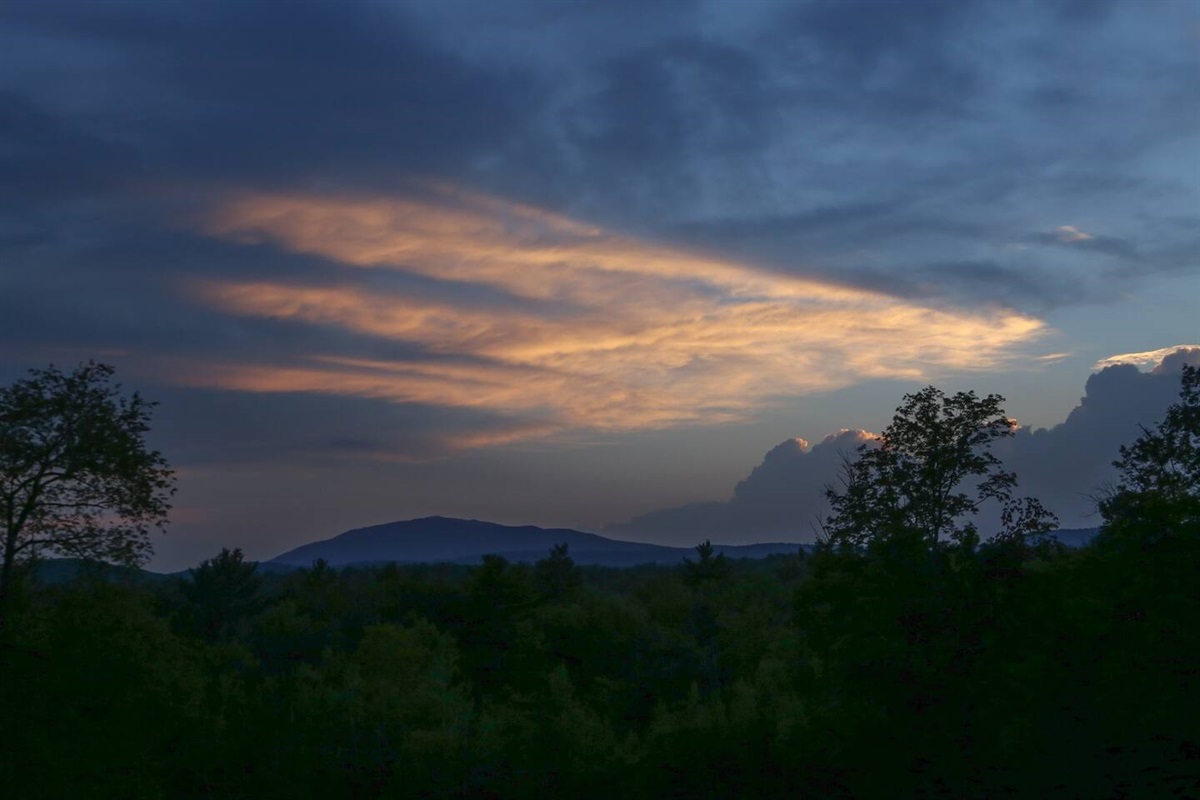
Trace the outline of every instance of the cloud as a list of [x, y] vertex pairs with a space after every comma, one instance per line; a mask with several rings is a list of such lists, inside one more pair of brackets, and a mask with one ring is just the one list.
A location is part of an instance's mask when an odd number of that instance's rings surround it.
[[[445, 452], [445, 442], [470, 432], [471, 436], [503, 438], [514, 423], [473, 409], [439, 409], [363, 397], [297, 392], [282, 394], [223, 391], [184, 385], [156, 389], [152, 396], [161, 403], [155, 415], [153, 435], [161, 450], [169, 453], [173, 463], [195, 468], [212, 469], [252, 466], [269, 471], [281, 464], [336, 465], [344, 468], [350, 463], [407, 463], [432, 459]], [[147, 365], [150, 375], [168, 366], [174, 359]], [[140, 379], [142, 374], [135, 370], [125, 377]]]
[[[868, 378], [923, 378], [947, 370], [989, 369], [1006, 362], [1045, 331], [1040, 320], [1001, 308], [968, 311], [920, 305], [878, 292], [759, 269], [694, 251], [658, 244], [529, 206], [436, 183], [403, 197], [249, 193], [236, 196], [203, 217], [199, 225], [208, 235], [250, 246], [316, 256], [329, 261], [327, 283], [194, 279], [184, 290], [197, 301], [226, 314], [370, 337], [404, 345], [413, 355], [383, 359], [352, 352], [297, 351], [287, 362], [195, 361], [172, 371], [173, 380], [190, 385], [256, 392], [315, 392], [448, 407], [485, 409], [523, 421], [510, 434], [514, 438], [570, 429], [629, 430], [737, 420], [778, 398], [844, 386]], [[461, 442], [490, 441], [467, 435]]]
[[[189, 457], [211, 464], [222, 456], [262, 472], [274, 449], [297, 461], [359, 455], [368, 474], [384, 459], [426, 459], [443, 451], [585, 429], [632, 430], [774, 415], [787, 397], [876, 375], [920, 379], [1034, 357], [1029, 317], [1060, 327], [1052, 349], [1085, 352], [1099, 322], [1141, 306], [1163, 311], [1158, 328], [1187, 331], [1195, 298], [1162, 285], [1184, 286], [1196, 263], [1200, 164], [1195, 3], [876, 3], [869, 14], [847, 2], [570, 2], [550, 13], [536, 0], [490, 3], [266, 2], [64, 3], [5, 1], [0, 13], [0, 372], [110, 352], [129, 381], [171, 401], [162, 408], [221, 409], [232, 433], [177, 431]], [[580, 489], [591, 522], [634, 507], [627, 491], [604, 507]], [[1073, 243], [1033, 238], [1066, 223], [1094, 238]], [[555, 449], [515, 447], [447, 459], [503, 458]], [[512, 498], [479, 476], [453, 483]], [[542, 513], [547, 499], [534, 497], [512, 516]], [[211, 211], [203, 227], [178, 224], [198, 208]], [[312, 507], [280, 515], [314, 525]], [[196, 387], [239, 385], [256, 391], [198, 391]], [[671, 497], [648, 481], [641, 497]], [[282, 509], [296, 492], [279, 484]], [[614, 444], [618, 436], [570, 434]]]
[[742, 48], [681, 37], [611, 59], [601, 68], [601, 87], [571, 110], [567, 129], [574, 145], [586, 150], [591, 156], [617, 164], [684, 159], [694, 152], [718, 153], [760, 146], [769, 126], [770, 108], [760, 64]]
[[[1064, 527], [1090, 527], [1101, 522], [1095, 511], [1095, 499], [1116, 476], [1112, 463], [1118, 456], [1120, 446], [1133, 442], [1141, 433], [1142, 427], [1151, 427], [1160, 421], [1167, 407], [1179, 399], [1179, 374], [1183, 364], [1200, 365], [1200, 348], [1175, 347], [1163, 349], [1157, 365], [1146, 373], [1128, 361], [1106, 364], [1088, 378], [1084, 396], [1063, 422], [1048, 429], [1024, 430], [1005, 443], [1000, 456], [1020, 478], [1023, 491], [1039, 498], [1058, 515]], [[1154, 361], [1141, 361], [1142, 366], [1149, 366]]]
[[[1111, 363], [1087, 380], [1085, 395], [1064, 422], [1049, 429], [1019, 430], [1015, 436], [999, 443], [995, 449], [1007, 468], [1019, 475], [1019, 494], [1036, 497], [1059, 516], [1062, 527], [1093, 527], [1100, 523], [1094, 500], [1117, 475], [1112, 465], [1120, 446], [1136, 440], [1143, 426], [1154, 426], [1162, 417], [1167, 407], [1178, 399], [1181, 364], [1200, 365], [1200, 348], [1177, 347], [1154, 351], [1160, 360], [1154, 369], [1144, 373], [1128, 362]], [[605, 526], [606, 533], [682, 545], [708, 538], [724, 543], [767, 541], [813, 541], [819, 522], [829, 511], [822, 490], [825, 485], [836, 485], [843, 457], [852, 457], [858, 445], [871, 442], [875, 436], [859, 430], [841, 430], [810, 449], [803, 439], [788, 439], [767, 453], [760, 465], [737, 486], [730, 501], [698, 503], [648, 512], [626, 522]]]
[[1154, 253], [1149, 256], [1140, 252], [1138, 247], [1130, 241], [1117, 237], [1100, 235], [1084, 231], [1070, 225], [1062, 225], [1052, 231], [1037, 234], [1032, 237], [1032, 241], [1044, 244], [1062, 246], [1087, 252], [1103, 254], [1125, 262], [1136, 262], [1151, 258], [1156, 261], [1161, 261], [1161, 254]]
[[1095, 239], [1094, 235], [1080, 230], [1071, 225], [1062, 225], [1048, 235], [1055, 240], [1064, 243], [1075, 243]]
[[[402, 8], [354, 1], [301, 3], [285, 8], [269, 3], [215, 2], [194, 9], [182, 4], [109, 3], [103, 7], [5, 3], [10, 74], [75, 125], [97, 129], [136, 148], [141, 162], [174, 175], [252, 177], [285, 182], [320, 172], [330, 179], [367, 178], [368, 164], [393, 174], [404, 167], [448, 171], [466, 155], [490, 149], [493, 138], [519, 129], [538, 96], [536, 82], [513, 65], [501, 72], [473, 66], [457, 54], [431, 46], [427, 36], [414, 29]], [[114, 137], [114, 116], [124, 123]]]
[[839, 470], [846, 458], [853, 458], [858, 446], [875, 441], [877, 435], [861, 430], [843, 430], [827, 436], [812, 448], [803, 438], [788, 439], [773, 448], [747, 478], [738, 483], [730, 501], [697, 503], [648, 512], [626, 522], [604, 526], [604, 534], [675, 545], [690, 545], [707, 538], [723, 543], [745, 543], [769, 541], [812, 541], [829, 510], [823, 487], [836, 483]]
[[[1175, 3], [1144, 10], [1125, 3], [1082, 14], [1055, 2], [1025, 2], [1017, 14], [993, 3], [880, 4], [864, 15], [851, 4], [695, 3], [648, 11], [633, 4], [581, 3], [548, 15], [536, 3], [399, 5], [347, 1], [303, 3], [284, 12], [278, 4], [230, 2], [79, 4], [8, 2], [0, 8], [0, 45], [7, 68], [0, 85], [5, 240], [28, 241], [58, 234], [97, 240], [138, 238], [156, 224], [161, 201], [146, 186], [244, 186], [378, 192], [421, 176], [452, 180], [657, 238], [668, 236], [734, 260], [916, 297], [1007, 303], [1031, 312], [1122, 291], [1131, 277], [1185, 269], [1195, 251], [1195, 92], [1196, 50], [1177, 33], [1194, 26], [1194, 13]], [[1064, 207], [1091, 238], [1015, 255], [997, 243], [1026, 240]], [[91, 225], [100, 212], [117, 220], [98, 235]], [[1082, 260], [1097, 252], [1115, 258], [1117, 266]], [[1173, 230], [1160, 224], [1171, 214], [1189, 223]], [[1068, 25], [1074, 46], [1058, 46]], [[68, 216], [86, 198], [95, 206]]]
[[1149, 351], [1114, 355], [1098, 360], [1093, 367], [1093, 370], [1102, 370], [1112, 366], [1123, 365], [1131, 365], [1139, 367], [1156, 365], [1156, 369], [1162, 369], [1166, 364], [1168, 358], [1181, 353], [1185, 356], [1190, 355], [1188, 351], [1200, 351], [1200, 344], [1185, 344]]

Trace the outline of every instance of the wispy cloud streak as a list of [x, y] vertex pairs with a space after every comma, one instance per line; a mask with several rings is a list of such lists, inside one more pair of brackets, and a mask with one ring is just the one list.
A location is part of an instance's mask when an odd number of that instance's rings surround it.
[[[434, 405], [483, 409], [525, 420], [507, 440], [571, 429], [625, 430], [736, 420], [773, 399], [843, 386], [867, 378], [921, 379], [938, 371], [992, 368], [1045, 329], [1039, 320], [1001, 308], [970, 311], [923, 306], [875, 292], [772, 272], [615, 233], [556, 214], [486, 196], [440, 187], [423, 199], [253, 194], [233, 198], [204, 220], [209, 235], [322, 257], [340, 266], [397, 272], [425, 279], [424, 288], [386, 289], [365, 285], [358, 270], [334, 269], [331, 284], [301, 285], [284, 281], [207, 281], [190, 287], [195, 296], [225, 312], [353, 332], [415, 347], [420, 357], [385, 360], [340, 352], [302, 353], [294, 364], [210, 363], [190, 366], [185, 382], [256, 392], [324, 392]], [[482, 302], [470, 295], [482, 286], [502, 301]]]

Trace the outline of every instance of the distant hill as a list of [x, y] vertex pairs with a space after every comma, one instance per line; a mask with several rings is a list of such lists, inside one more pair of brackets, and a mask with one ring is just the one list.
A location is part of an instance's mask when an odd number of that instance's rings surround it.
[[[672, 565], [695, 555], [693, 549], [616, 540], [571, 529], [545, 529], [533, 526], [507, 526], [483, 521], [455, 519], [437, 516], [355, 529], [332, 538], [304, 545], [258, 564], [259, 574], [283, 574], [309, 566], [320, 557], [337, 567], [386, 563], [422, 563], [445, 562], [476, 565], [485, 554], [500, 554], [511, 561], [531, 563], [546, 556], [552, 545], [566, 542], [576, 564], [627, 567], [652, 563]], [[90, 575], [115, 583], [155, 582], [189, 575], [190, 569], [167, 574], [70, 558], [40, 560], [33, 569], [34, 580], [44, 585], [63, 585]], [[812, 544], [774, 543], [743, 545], [715, 545], [715, 550], [733, 559], [757, 559], [776, 554], [793, 554], [800, 548], [811, 552]], [[1060, 529], [1050, 534], [1070, 549], [1087, 546], [1098, 533], [1099, 528]]]
[[[553, 544], [566, 543], [575, 562], [582, 565], [631, 566], [648, 563], [675, 564], [694, 554], [693, 548], [680, 548], [615, 540], [571, 529], [545, 529], [533, 526], [508, 526], [484, 521], [434, 517], [394, 522], [349, 531], [330, 539], [307, 544], [277, 556], [266, 563], [306, 567], [321, 557], [334, 566], [391, 562], [407, 563], [427, 562], [477, 563], [484, 554], [497, 554], [515, 562], [532, 562], [545, 557]], [[795, 543], [766, 543], [741, 546], [716, 546], [716, 550], [731, 558], [759, 558], [778, 553], [794, 553], [802, 546]]]
[[1051, 534], [1055, 539], [1066, 547], [1075, 548], [1079, 548], [1088, 545], [1091, 541], [1099, 532], [1099, 528], [1078, 528], [1076, 529], [1058, 529]]
[[86, 577], [100, 579], [110, 583], [134, 583], [153, 582], [165, 579], [169, 576], [136, 568], [74, 558], [41, 559], [34, 565], [32, 576], [37, 583], [50, 586], [69, 584]]

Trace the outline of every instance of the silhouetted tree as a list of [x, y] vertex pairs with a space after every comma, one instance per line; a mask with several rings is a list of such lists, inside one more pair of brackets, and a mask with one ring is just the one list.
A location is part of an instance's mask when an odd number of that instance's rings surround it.
[[224, 547], [217, 556], [205, 560], [196, 568], [190, 571], [189, 577], [181, 581], [181, 591], [191, 604], [199, 626], [206, 636], [213, 639], [225, 638], [236, 623], [259, 610], [261, 603], [260, 593], [261, 579], [256, 575], [257, 563], [244, 562], [241, 548], [230, 550]]
[[521, 624], [537, 601], [537, 595], [527, 565], [512, 565], [504, 556], [489, 554], [483, 557], [483, 562], [474, 572], [466, 587], [461, 610], [459, 636], [465, 668], [476, 681], [476, 701], [481, 700], [483, 691], [494, 689], [512, 677], [521, 654], [518, 640]]
[[730, 565], [724, 554], [718, 554], [709, 539], [694, 547], [697, 554], [696, 561], [685, 558], [681, 566], [683, 583], [694, 591], [688, 618], [688, 630], [694, 639], [697, 647], [698, 662], [695, 674], [699, 688], [707, 692], [716, 688], [724, 678], [720, 668], [721, 650], [718, 635], [719, 606], [716, 595], [728, 582], [731, 570]]
[[53, 367], [31, 371], [30, 377], [0, 389], [0, 515], [3, 525], [3, 561], [0, 570], [0, 627], [3, 623], [3, 602], [17, 561], [49, 553], [134, 565], [142, 563], [151, 554], [150, 528], [164, 529], [175, 477], [160, 452], [148, 449], [144, 440], [154, 404], [143, 400], [137, 392], [125, 398], [111, 382], [113, 367], [89, 361], [68, 375]]
[[577, 589], [581, 582], [581, 577], [575, 564], [569, 553], [569, 547], [567, 543], [553, 545], [548, 556], [536, 562], [534, 566], [534, 584], [543, 597], [553, 600], [559, 600], [568, 596]]
[[1162, 421], [1154, 429], [1144, 429], [1136, 442], [1120, 448], [1119, 482], [1099, 504], [1104, 524], [1076, 575], [1077, 591], [1088, 598], [1091, 615], [1080, 628], [1093, 634], [1082, 643], [1103, 656], [1087, 666], [1094, 696], [1084, 700], [1101, 708], [1087, 734], [1097, 749], [1141, 755], [1122, 758], [1122, 769], [1137, 779], [1155, 769], [1162, 782], [1144, 796], [1180, 794], [1200, 752], [1192, 708], [1200, 666], [1200, 630], [1192, 621], [1200, 617], [1200, 595], [1196, 588], [1200, 565], [1200, 368], [1184, 366], [1179, 401], [1169, 407]]
[[0, 776], [7, 794], [25, 798], [182, 796], [162, 786], [168, 772], [164, 765], [179, 758], [183, 745], [204, 723], [202, 668], [192, 648], [172, 633], [167, 620], [157, 615], [150, 598], [131, 588], [89, 581], [60, 589], [51, 608], [39, 609], [36, 651], [20, 651], [1, 669], [0, 714], [6, 729], [5, 745], [0, 748]]
[[979, 539], [974, 518], [988, 500], [1001, 505], [1002, 536], [1022, 538], [1051, 530], [1058, 521], [1035, 500], [1013, 498], [1017, 480], [988, 449], [998, 439], [1012, 435], [1016, 424], [1003, 413], [1001, 396], [993, 394], [981, 399], [972, 391], [949, 396], [932, 386], [908, 395], [877, 443], [859, 446], [857, 458], [845, 464], [842, 491], [826, 486], [826, 495], [834, 511], [823, 524], [827, 546], [854, 549], [897, 546], [930, 549], [947, 540], [972, 549]]
[[1131, 445], [1120, 447], [1120, 457], [1114, 464], [1120, 472], [1120, 484], [1098, 504], [1105, 523], [1102, 538], [1135, 538], [1146, 546], [1160, 540], [1184, 536], [1195, 538], [1200, 535], [1200, 368], [1184, 365], [1181, 377], [1180, 401], [1169, 407], [1163, 420], [1154, 430], [1144, 428], [1141, 436]]
[[356, 624], [351, 624], [349, 618], [354, 600], [344, 568], [340, 570], [334, 567], [325, 558], [318, 558], [307, 568], [289, 576], [290, 596], [297, 604], [298, 610], [309, 617], [318, 625], [340, 636], [350, 635]]
[[683, 580], [689, 586], [695, 588], [711, 586], [720, 582], [728, 576], [730, 571], [729, 563], [723, 554], [717, 554], [714, 547], [708, 539], [694, 548], [697, 554], [697, 561], [685, 558], [682, 566]]

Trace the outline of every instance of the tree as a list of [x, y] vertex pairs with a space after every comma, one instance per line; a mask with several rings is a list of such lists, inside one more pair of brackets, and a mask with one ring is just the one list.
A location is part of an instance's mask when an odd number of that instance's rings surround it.
[[710, 541], [706, 540], [694, 548], [699, 558], [695, 561], [685, 558], [682, 565], [682, 573], [685, 584], [693, 588], [701, 588], [720, 583], [727, 578], [730, 572], [730, 567], [728, 561], [723, 553], [717, 553]]
[[1004, 415], [1001, 396], [993, 394], [981, 399], [972, 391], [948, 396], [931, 386], [908, 396], [876, 443], [859, 446], [857, 459], [845, 463], [842, 492], [826, 486], [826, 494], [833, 511], [823, 525], [829, 547], [856, 549], [897, 545], [933, 549], [946, 540], [972, 549], [979, 539], [974, 517], [989, 500], [1001, 506], [1001, 538], [1023, 538], [1050, 531], [1058, 521], [1035, 500], [1013, 498], [1017, 480], [988, 449], [998, 439], [1012, 435], [1016, 423]]
[[1097, 736], [1109, 751], [1140, 752], [1154, 763], [1163, 765], [1166, 774], [1190, 774], [1184, 762], [1195, 759], [1195, 696], [1200, 650], [1200, 631], [1194, 621], [1200, 617], [1200, 595], [1196, 588], [1200, 565], [1200, 367], [1183, 366], [1179, 401], [1168, 408], [1161, 422], [1154, 429], [1143, 428], [1138, 440], [1119, 449], [1118, 482], [1098, 503], [1104, 523], [1086, 559], [1072, 577], [1081, 582], [1076, 593], [1088, 597], [1087, 612], [1079, 629], [1094, 631], [1086, 645], [1089, 652], [1114, 654], [1093, 667], [1091, 675], [1072, 674], [1072, 682], [1089, 686], [1089, 696], [1106, 698], [1105, 716], [1109, 724]]
[[522, 640], [530, 612], [539, 600], [529, 568], [523, 564], [512, 565], [504, 556], [489, 554], [483, 556], [482, 564], [474, 570], [468, 582], [457, 614], [459, 627], [458, 637], [466, 670], [475, 681], [475, 701], [481, 703], [484, 695], [517, 678], [521, 672], [519, 665], [529, 653]]
[[730, 563], [723, 553], [718, 553], [709, 539], [694, 547], [698, 560], [685, 558], [681, 566], [682, 578], [685, 585], [694, 591], [688, 621], [688, 628], [697, 643], [699, 662], [697, 668], [698, 688], [707, 692], [715, 689], [722, 684], [727, 677], [721, 668], [722, 656], [719, 638], [719, 623], [720, 605], [717, 595], [727, 586], [731, 573]]
[[1131, 445], [1120, 447], [1120, 458], [1114, 462], [1120, 474], [1120, 484], [1098, 504], [1105, 522], [1103, 539], [1137, 539], [1144, 544], [1187, 536], [1194, 538], [1200, 533], [1200, 367], [1184, 365], [1181, 377], [1180, 401], [1169, 407], [1163, 420], [1154, 430], [1143, 428], [1141, 436]]
[[137, 392], [126, 398], [112, 381], [113, 367], [90, 360], [68, 375], [53, 367], [32, 370], [29, 377], [0, 389], [0, 515], [3, 519], [3, 561], [0, 573], [0, 602], [9, 589], [16, 563], [49, 553], [136, 566], [151, 555], [150, 528], [164, 529], [174, 488], [174, 476], [160, 452], [148, 449], [144, 440], [154, 403], [145, 401]]
[[553, 544], [548, 556], [536, 562], [534, 566], [534, 583], [544, 598], [557, 601], [567, 597], [577, 590], [581, 583], [579, 571], [569, 553], [568, 543]]
[[236, 623], [259, 610], [261, 605], [261, 579], [256, 573], [257, 563], [243, 561], [243, 550], [223, 548], [217, 556], [205, 560], [196, 568], [190, 571], [189, 580], [181, 581], [180, 587], [183, 594], [192, 605], [198, 627], [208, 638], [217, 639], [225, 637]]

